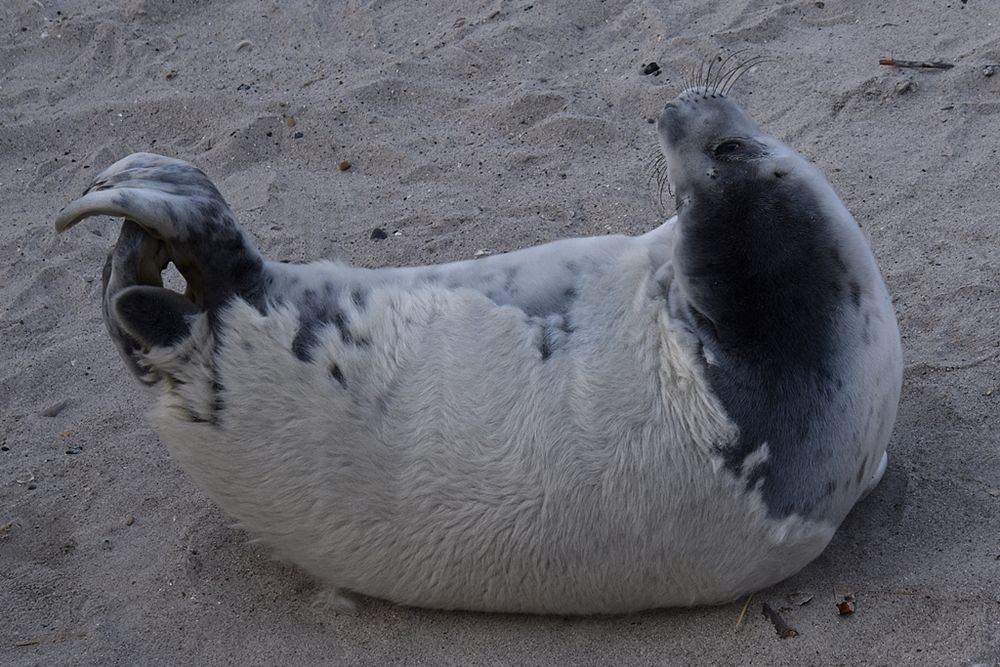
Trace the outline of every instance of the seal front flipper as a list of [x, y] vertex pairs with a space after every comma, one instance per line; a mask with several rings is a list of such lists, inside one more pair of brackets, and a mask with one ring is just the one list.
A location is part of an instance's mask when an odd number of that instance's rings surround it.
[[[107, 327], [134, 374], [146, 382], [151, 381], [138, 354], [154, 346], [173, 343], [185, 335], [192, 317], [199, 312], [207, 312], [212, 321], [220, 307], [237, 296], [261, 308], [264, 262], [256, 248], [239, 227], [230, 208], [208, 177], [188, 162], [146, 153], [136, 153], [118, 161], [99, 174], [83, 195], [60, 212], [56, 220], [56, 231], [63, 232], [88, 216], [107, 215], [125, 218], [119, 238], [105, 265], [103, 307]], [[184, 296], [162, 288], [161, 273], [171, 261], [188, 283]]]

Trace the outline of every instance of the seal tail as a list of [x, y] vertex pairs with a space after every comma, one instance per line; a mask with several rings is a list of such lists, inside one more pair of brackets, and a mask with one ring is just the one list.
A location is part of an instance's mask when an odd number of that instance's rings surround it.
[[[63, 232], [89, 216], [106, 215], [125, 218], [117, 241], [105, 264], [103, 280], [103, 313], [107, 328], [133, 373], [148, 384], [155, 381], [143, 361], [144, 353], [156, 346], [171, 346], [188, 336], [193, 317], [205, 311], [213, 318], [216, 311], [233, 297], [241, 297], [259, 306], [264, 263], [257, 249], [239, 227], [230, 208], [206, 175], [188, 162], [146, 153], [135, 153], [115, 163], [99, 174], [80, 198], [72, 202], [56, 216], [56, 231]], [[184, 296], [163, 287], [161, 273], [172, 261], [187, 283]]]

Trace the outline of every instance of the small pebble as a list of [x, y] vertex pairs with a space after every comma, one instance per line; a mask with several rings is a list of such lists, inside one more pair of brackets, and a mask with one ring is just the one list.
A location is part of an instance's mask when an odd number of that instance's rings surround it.
[[382, 240], [388, 237], [387, 233], [383, 229], [379, 228], [374, 228], [370, 235], [370, 240]]
[[133, 525], [134, 521], [134, 516], [132, 515], [126, 515], [124, 522], [126, 526], [130, 526]]
[[56, 417], [69, 403], [69, 399], [63, 399], [52, 404], [43, 410], [41, 414], [46, 417]]
[[244, 48], [248, 48], [252, 47], [252, 42], [246, 39], [239, 42], [235, 47], [235, 51], [239, 51]]
[[895, 86], [895, 92], [898, 94], [905, 94], [912, 91], [916, 89], [916, 85], [914, 81], [908, 79], [901, 81], [897, 82]]
[[303, 132], [299, 131], [293, 134], [293, 138], [295, 139], [299, 139], [304, 137], [304, 136]]
[[655, 62], [651, 62], [643, 65], [642, 72], [643, 75], [647, 75], [654, 74], [658, 73], [660, 69], [659, 65]]
[[991, 64], [992, 65], [987, 65], [983, 67], [982, 73], [984, 77], [990, 77], [994, 75], [996, 71], [996, 66]]
[[238, 85], [237, 90], [239, 91], [243, 91], [250, 90], [251, 86], [251, 85], [246, 83], [242, 83]]
[[486, 256], [490, 254], [490, 252], [484, 249], [477, 249], [474, 253], [473, 257], [476, 259]]
[[341, 171], [346, 171], [351, 168], [351, 164], [347, 159], [341, 160], [338, 164], [338, 169]]
[[81, 449], [77, 447], [72, 447], [68, 449], [64, 452], [68, 455], [75, 455], [80, 453]]

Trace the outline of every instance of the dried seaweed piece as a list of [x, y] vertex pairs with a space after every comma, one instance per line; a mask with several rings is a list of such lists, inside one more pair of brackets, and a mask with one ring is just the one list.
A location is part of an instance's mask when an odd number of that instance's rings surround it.
[[850, 593], [845, 595], [842, 601], [836, 604], [838, 611], [841, 616], [854, 614], [856, 608], [855, 601], [855, 594]]

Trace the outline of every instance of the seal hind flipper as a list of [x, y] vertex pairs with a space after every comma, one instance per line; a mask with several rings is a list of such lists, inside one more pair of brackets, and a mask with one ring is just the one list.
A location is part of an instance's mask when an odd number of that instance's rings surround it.
[[[224, 303], [235, 294], [246, 297], [254, 295], [263, 267], [263, 260], [251, 241], [239, 227], [229, 206], [203, 171], [184, 161], [148, 153], [136, 153], [120, 160], [101, 172], [80, 198], [71, 203], [56, 216], [57, 232], [65, 231], [86, 217], [101, 215], [125, 218], [134, 222], [153, 239], [163, 242], [166, 262], [173, 262], [188, 283], [188, 297], [200, 308], [210, 310]], [[149, 256], [141, 255], [137, 258], [143, 263]], [[142, 280], [135, 284], [160, 284]]]
[[112, 305], [114, 312], [125, 331], [146, 347], [174, 345], [190, 334], [190, 321], [199, 311], [191, 302], [176, 292], [160, 287], [142, 285], [128, 287], [114, 297]]
[[[171, 344], [184, 336], [191, 315], [204, 310], [213, 320], [217, 310], [236, 296], [260, 307], [264, 265], [261, 255], [238, 225], [229, 205], [203, 171], [184, 161], [148, 153], [136, 153], [114, 163], [95, 178], [84, 194], [61, 211], [56, 218], [56, 231], [63, 232], [89, 216], [105, 215], [125, 218], [120, 235], [105, 267], [103, 305], [106, 326], [133, 373], [145, 382], [151, 381], [141, 355], [151, 346]], [[188, 284], [183, 296], [162, 288], [161, 272], [172, 262]]]

